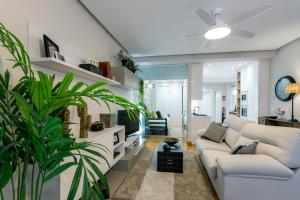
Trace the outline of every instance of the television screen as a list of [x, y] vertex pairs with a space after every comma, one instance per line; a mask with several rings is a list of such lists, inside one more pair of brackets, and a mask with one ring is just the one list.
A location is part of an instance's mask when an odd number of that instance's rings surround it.
[[125, 131], [126, 137], [131, 134], [136, 132], [139, 131], [139, 120], [130, 119], [126, 111], [127, 110], [119, 110], [118, 113], [118, 125], [124, 125], [125, 127]]

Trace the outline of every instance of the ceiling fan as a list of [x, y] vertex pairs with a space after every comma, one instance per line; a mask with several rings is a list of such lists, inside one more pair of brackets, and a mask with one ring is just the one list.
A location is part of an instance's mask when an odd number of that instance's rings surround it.
[[252, 38], [255, 34], [255, 33], [248, 31], [235, 28], [235, 26], [240, 24], [249, 20], [251, 20], [259, 15], [264, 13], [268, 11], [273, 7], [269, 5], [264, 5], [251, 10], [241, 15], [230, 20], [230, 21], [226, 22], [221, 19], [223, 10], [221, 8], [217, 8], [213, 10], [211, 15], [202, 9], [201, 8], [196, 10], [196, 14], [210, 27], [204, 32], [191, 34], [186, 36], [185, 38], [188, 38], [193, 37], [199, 35], [203, 35], [207, 39], [205, 44], [204, 47], [207, 48], [210, 44], [212, 40], [216, 40], [219, 39], [224, 38], [230, 34], [234, 35], [235, 36], [247, 38]]

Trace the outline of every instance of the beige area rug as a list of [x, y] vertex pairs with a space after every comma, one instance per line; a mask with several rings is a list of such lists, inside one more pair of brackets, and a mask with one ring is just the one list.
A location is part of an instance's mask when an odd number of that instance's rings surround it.
[[217, 196], [214, 191], [204, 168], [198, 158], [190, 152], [186, 151], [184, 153], [184, 170], [183, 168], [184, 173], [179, 173], [157, 172], [156, 169], [156, 152], [146, 149], [131, 171], [119, 188], [112, 199], [113, 200], [185, 200], [218, 200]]

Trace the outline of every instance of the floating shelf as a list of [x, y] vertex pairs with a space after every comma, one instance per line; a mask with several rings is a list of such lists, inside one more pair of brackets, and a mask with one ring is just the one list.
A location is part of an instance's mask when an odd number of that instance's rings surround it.
[[114, 86], [118, 86], [122, 85], [118, 82], [105, 77], [91, 72], [86, 70], [82, 69], [75, 65], [59, 60], [52, 57], [42, 57], [44, 58], [33, 59], [32, 58], [31, 63], [40, 67], [41, 67], [64, 73], [71, 72], [75, 75], [74, 76], [96, 82], [105, 82], [109, 85]]

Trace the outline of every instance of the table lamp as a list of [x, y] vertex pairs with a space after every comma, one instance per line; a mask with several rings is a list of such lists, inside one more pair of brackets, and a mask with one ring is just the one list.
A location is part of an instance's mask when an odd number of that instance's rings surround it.
[[300, 86], [296, 83], [290, 83], [285, 89], [285, 93], [287, 94], [291, 94], [292, 96], [292, 113], [290, 121], [293, 122], [298, 122], [298, 120], [296, 119], [294, 119], [294, 98], [295, 94], [300, 93]]

